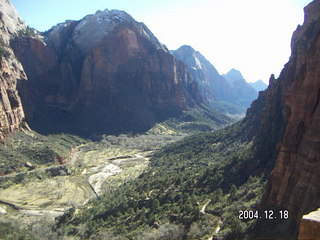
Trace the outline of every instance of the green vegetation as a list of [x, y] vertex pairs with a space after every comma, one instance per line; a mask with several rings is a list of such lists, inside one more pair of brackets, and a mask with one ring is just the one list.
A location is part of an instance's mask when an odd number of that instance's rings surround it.
[[[178, 119], [171, 119], [159, 124], [144, 134], [121, 134], [117, 136], [107, 135], [99, 136], [100, 142], [88, 142], [79, 137], [63, 134], [45, 136], [34, 132], [25, 130], [13, 134], [0, 149], [1, 170], [6, 174], [16, 170], [29, 170], [35, 167], [52, 165], [63, 159], [70, 157], [70, 150], [81, 145], [77, 159], [68, 169], [47, 167], [21, 174], [9, 176], [10, 183], [4, 182], [3, 201], [10, 203], [15, 199], [14, 205], [26, 208], [30, 205], [49, 210], [62, 207], [73, 207], [58, 219], [46, 232], [49, 239], [67, 238], [74, 239], [203, 239], [231, 239], [240, 238], [245, 239], [249, 231], [256, 228], [257, 224], [255, 220], [241, 221], [238, 218], [240, 210], [250, 210], [255, 209], [260, 199], [267, 174], [264, 169], [265, 163], [260, 161], [259, 145], [253, 144], [250, 137], [243, 133], [243, 122], [239, 122], [223, 129], [185, 137], [187, 133], [195, 133], [218, 128], [217, 119], [213, 121], [209, 111], [192, 109]], [[95, 189], [99, 184], [88, 185], [88, 177], [98, 174], [109, 165], [120, 167], [121, 172], [101, 182], [102, 190], [96, 200], [92, 198]], [[50, 186], [51, 195], [43, 189], [43, 186]], [[80, 204], [70, 201], [74, 195]], [[82, 203], [90, 199], [90, 202], [83, 206]], [[33, 229], [31, 233], [38, 235]], [[32, 192], [32, 198], [28, 197]], [[27, 201], [29, 205], [23, 205]]]
[[205, 105], [201, 105], [200, 107], [191, 109], [184, 112], [181, 116], [174, 118], [169, 119], [163, 122], [163, 125], [170, 129], [174, 129], [176, 131], [184, 133], [192, 134], [211, 131], [220, 128], [233, 122], [233, 120], [215, 109], [212, 108]]
[[21, 37], [32, 37], [39, 38], [39, 34], [37, 30], [31, 27], [27, 26], [27, 27], [20, 30], [19, 29], [18, 36]]
[[0, 239], [11, 240], [31, 240], [35, 239], [31, 237], [27, 231], [23, 230], [21, 230], [18, 228], [9, 224], [10, 223], [4, 223], [0, 222]]
[[264, 183], [263, 175], [252, 176], [253, 168], [257, 166], [255, 158], [255, 150], [250, 142], [242, 140], [239, 136], [242, 123], [237, 123], [227, 128], [214, 132], [191, 136], [179, 142], [168, 145], [158, 151], [151, 160], [150, 166], [137, 178], [129, 181], [116, 188], [111, 189], [102, 197], [93, 201], [83, 209], [78, 210], [72, 209], [59, 220], [58, 231], [60, 235], [76, 236], [82, 239], [205, 239], [212, 236], [218, 239], [229, 239], [238, 238], [245, 235], [247, 231], [254, 225], [254, 221], [241, 222], [238, 218], [238, 210], [254, 209], [261, 196]]
[[[73, 113], [60, 110], [54, 107], [48, 107], [44, 106], [40, 108], [35, 112], [35, 116], [33, 120], [30, 124], [31, 128], [43, 134], [50, 134], [60, 132], [68, 133], [93, 139], [94, 141], [101, 140], [100, 135], [104, 133], [115, 135], [131, 133], [134, 134], [142, 134], [148, 131], [156, 122], [160, 121], [162, 126], [175, 132], [191, 134], [218, 129], [235, 121], [211, 107], [203, 105], [182, 112], [176, 111], [160, 115], [144, 110], [132, 112], [125, 112], [121, 113], [107, 109], [103, 106], [97, 104], [86, 109], [80, 109]], [[90, 116], [97, 116], [95, 119]], [[173, 117], [168, 119], [168, 115]]]
[[72, 135], [64, 134], [51, 135], [45, 136], [29, 130], [23, 130], [13, 134], [6, 140], [4, 144], [0, 144], [0, 175], [8, 174], [16, 171], [29, 170], [41, 166], [45, 166], [54, 164], [58, 164], [69, 156], [70, 151], [75, 147], [85, 142], [84, 139]]
[[211, 102], [211, 105], [218, 110], [223, 113], [228, 113], [232, 115], [240, 114], [244, 115], [246, 111], [246, 109], [245, 107], [241, 107], [225, 101], [220, 100], [216, 100], [218, 101]]

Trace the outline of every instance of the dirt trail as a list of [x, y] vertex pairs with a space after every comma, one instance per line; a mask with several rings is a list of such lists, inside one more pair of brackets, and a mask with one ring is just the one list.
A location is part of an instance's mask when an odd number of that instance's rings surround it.
[[221, 229], [221, 227], [223, 223], [220, 219], [218, 223], [218, 224], [215, 229], [214, 231], [214, 235], [208, 238], [207, 240], [213, 240], [216, 235], [217, 234], [218, 234]]
[[223, 222], [219, 220], [218, 226], [216, 227], [215, 231], [216, 235], [221, 229], [222, 223]]
[[207, 201], [203, 206], [200, 211], [201, 213], [205, 214], [205, 210], [207, 206], [211, 201], [211, 199], [207, 200]]

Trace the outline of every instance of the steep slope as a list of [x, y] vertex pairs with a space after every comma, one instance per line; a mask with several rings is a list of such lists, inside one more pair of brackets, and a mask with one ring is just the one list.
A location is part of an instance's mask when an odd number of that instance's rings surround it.
[[258, 80], [258, 81], [251, 83], [249, 83], [257, 92], [262, 91], [263, 91], [269, 86], [262, 81], [263, 80]]
[[183, 64], [175, 59], [170, 53], [165, 46], [161, 44], [144, 24], [136, 22], [131, 16], [124, 12], [116, 10], [104, 10], [88, 16], [79, 21], [68, 21], [54, 27], [43, 35], [43, 40], [34, 37], [26, 36], [15, 40], [12, 44], [15, 53], [24, 66], [29, 80], [19, 86], [26, 111], [27, 118], [33, 127], [48, 130], [48, 126], [54, 130], [58, 129], [66, 131], [69, 129], [86, 134], [105, 132], [114, 133], [126, 131], [142, 131], [148, 129], [157, 121], [180, 114], [183, 111], [202, 103], [202, 99], [189, 73]]
[[18, 78], [19, 80], [25, 80], [26, 76], [20, 63], [15, 57], [14, 54], [10, 48], [10, 39], [18, 35], [19, 31], [26, 29], [13, 6], [9, 2], [8, 0], [0, 1], [0, 139], [4, 139], [8, 134], [20, 128], [20, 125], [24, 118], [24, 112], [22, 107], [21, 100], [16, 88]]
[[233, 95], [234, 101], [236, 101], [247, 108], [251, 105], [252, 101], [256, 99], [258, 95], [256, 90], [246, 82], [239, 70], [233, 69], [232, 69], [227, 73], [222, 75], [229, 83], [232, 87], [233, 91]]

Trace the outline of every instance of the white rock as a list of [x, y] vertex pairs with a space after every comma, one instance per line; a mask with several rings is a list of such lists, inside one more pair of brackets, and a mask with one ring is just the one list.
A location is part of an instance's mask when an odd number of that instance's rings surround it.
[[6, 208], [5, 206], [0, 206], [0, 214], [6, 214], [7, 213]]
[[82, 51], [86, 52], [97, 43], [102, 39], [111, 31], [123, 21], [127, 21], [129, 22], [134, 21], [132, 17], [128, 14], [122, 11], [114, 10], [110, 11], [107, 9], [103, 11], [98, 11], [93, 15], [88, 15], [80, 21], [80, 23], [75, 27], [73, 39], [80, 47]]
[[93, 188], [97, 195], [101, 195], [102, 191], [102, 185], [106, 180], [109, 177], [117, 174], [121, 172], [122, 170], [117, 166], [113, 164], [107, 164], [102, 170], [102, 171], [96, 174], [90, 176], [88, 180], [90, 184]]
[[25, 26], [23, 22], [19, 17], [19, 15], [14, 7], [9, 1], [5, 0], [1, 0], [0, 3], [0, 31], [2, 40], [6, 43], [9, 44], [10, 38], [12, 35], [16, 35], [21, 29], [25, 28]]

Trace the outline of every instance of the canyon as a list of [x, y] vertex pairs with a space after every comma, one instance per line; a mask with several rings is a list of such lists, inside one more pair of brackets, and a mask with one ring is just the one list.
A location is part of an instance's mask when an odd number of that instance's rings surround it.
[[[258, 92], [244, 80], [240, 72], [234, 69], [224, 75], [220, 75], [211, 63], [200, 53], [187, 45], [170, 52], [152, 33], [145, 24], [138, 22], [125, 12], [117, 10], [98, 11], [78, 21], [69, 20], [41, 33], [24, 25], [18, 14], [8, 0], [0, 2], [0, 139], [5, 150], [10, 144], [17, 150], [24, 139], [41, 139], [29, 144], [38, 147], [51, 135], [68, 133], [87, 138], [70, 150], [73, 155], [68, 159], [45, 149], [44, 154], [52, 154], [56, 165], [25, 163], [25, 173], [1, 174], [0, 217], [12, 212], [11, 220], [15, 221], [22, 217], [29, 230], [41, 235], [41, 226], [36, 230], [32, 229], [32, 224], [40, 219], [33, 216], [49, 216], [51, 226], [56, 220], [63, 231], [51, 234], [81, 235], [82, 239], [103, 234], [132, 236], [128, 229], [136, 235], [138, 230], [128, 224], [110, 232], [101, 232], [101, 225], [112, 222], [116, 219], [135, 219], [140, 222], [145, 236], [162, 234], [163, 228], [173, 229], [182, 236], [198, 236], [201, 231], [206, 233], [200, 239], [219, 237], [226, 240], [236, 236], [245, 236], [254, 230], [254, 224], [242, 222], [229, 214], [236, 209], [236, 205], [261, 209], [287, 209], [290, 221], [277, 225], [293, 223], [288, 236], [301, 239], [319, 237], [317, 211], [320, 206], [320, 124], [320, 0], [315, 0], [306, 7], [304, 23], [293, 34], [291, 45], [291, 57], [278, 78], [271, 74], [268, 89]], [[222, 130], [212, 131], [234, 122], [229, 116], [243, 112], [247, 108], [247, 113], [243, 120]], [[115, 207], [118, 202], [109, 204], [106, 192], [118, 200], [122, 207]], [[1, 161], [13, 156], [2, 150]], [[196, 129], [206, 133], [188, 137]], [[76, 193], [80, 194], [77, 202], [69, 199]], [[86, 232], [74, 226], [80, 221]], [[91, 200], [96, 202], [87, 209], [83, 208]], [[136, 193], [131, 193], [134, 186], [140, 186]], [[171, 211], [162, 215], [158, 210]], [[21, 177], [23, 184], [14, 182]], [[27, 151], [37, 157], [38, 152]], [[208, 228], [219, 229], [214, 233]]]

